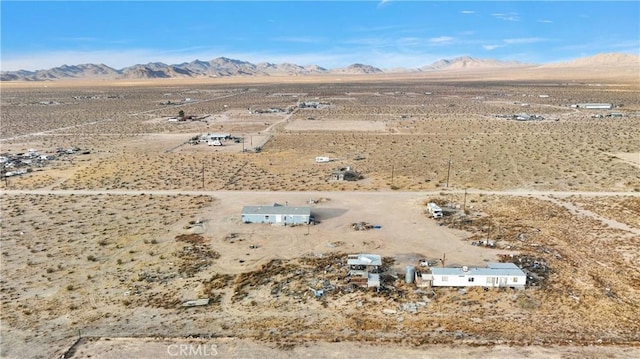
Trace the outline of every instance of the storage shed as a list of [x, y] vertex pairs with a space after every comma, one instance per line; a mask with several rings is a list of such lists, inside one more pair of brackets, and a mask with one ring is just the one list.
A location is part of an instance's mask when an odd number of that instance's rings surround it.
[[381, 255], [371, 254], [352, 254], [347, 256], [347, 263], [349, 271], [348, 274], [350, 282], [364, 287], [372, 287], [376, 288], [380, 287], [380, 274], [382, 263]]
[[304, 207], [284, 206], [275, 202], [272, 206], [247, 206], [243, 207], [241, 214], [242, 223], [260, 223], [285, 224], [309, 224], [311, 221], [311, 211], [310, 207]]
[[524, 288], [526, 284], [526, 274], [513, 263], [489, 263], [486, 268], [471, 267], [451, 268], [431, 268], [432, 277], [432, 281], [431, 285], [437, 287], [469, 287], [473, 286], [488, 287], [503, 287]]

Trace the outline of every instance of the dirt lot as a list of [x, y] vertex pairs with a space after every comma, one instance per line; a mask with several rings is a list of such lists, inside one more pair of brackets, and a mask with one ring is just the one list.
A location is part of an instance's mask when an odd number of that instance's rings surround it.
[[[355, 349], [377, 353], [376, 345], [388, 346], [410, 358], [428, 345], [447, 345], [476, 357], [526, 355], [533, 357], [635, 356], [640, 336], [639, 208], [640, 170], [633, 155], [640, 154], [638, 116], [640, 105], [638, 84], [598, 86], [517, 80], [467, 81], [377, 78], [370, 81], [301, 80], [281, 83], [167, 83], [100, 86], [57, 84], [47, 87], [3, 86], [0, 153], [32, 162], [28, 173], [1, 181], [1, 357], [59, 357], [80, 336], [88, 339], [80, 343], [74, 357], [118, 357], [119, 350], [166, 351], [166, 342], [139, 342], [116, 338], [214, 336], [231, 357], [246, 345], [257, 355], [330, 357]], [[534, 285], [524, 291], [483, 289], [419, 291], [403, 282], [404, 265], [417, 265], [420, 258], [450, 266], [484, 266], [487, 261], [508, 261], [537, 270]], [[286, 227], [242, 224], [239, 214], [243, 205], [267, 205], [275, 202], [311, 206], [319, 225]], [[345, 283], [345, 254], [364, 252], [384, 256], [388, 289], [378, 292], [355, 289]], [[623, 118], [591, 118], [605, 112], [573, 109], [569, 104], [588, 101], [622, 104]], [[212, 132], [228, 132], [244, 141], [219, 147], [186, 144], [191, 137]], [[458, 213], [437, 222], [424, 214], [427, 200], [449, 205]], [[347, 166], [363, 174], [364, 179], [355, 182], [329, 180], [333, 168]], [[287, 109], [301, 100], [329, 102], [332, 106], [257, 114], [255, 110]], [[544, 115], [544, 121], [524, 122], [495, 117], [525, 112]], [[178, 123], [166, 121], [181, 109], [203, 119]], [[208, 306], [182, 308], [183, 300], [210, 298]], [[27, 156], [30, 149], [57, 156], [44, 162]], [[381, 227], [357, 232], [351, 226], [358, 221]], [[311, 290], [331, 288], [318, 300]], [[448, 357], [447, 346], [428, 347]], [[315, 163], [315, 156], [328, 156], [331, 163]], [[463, 188], [485, 189], [464, 196]], [[494, 246], [476, 245], [486, 239]]]
[[207, 357], [230, 358], [264, 357], [273, 358], [299, 358], [303, 357], [326, 358], [335, 358], [349, 356], [366, 357], [387, 356], [411, 359], [418, 358], [464, 358], [479, 359], [490, 358], [499, 359], [522, 358], [540, 359], [581, 358], [627, 358], [639, 356], [639, 349], [635, 347], [617, 346], [535, 346], [514, 347], [505, 345], [477, 346], [458, 345], [454, 346], [436, 345], [414, 346], [391, 346], [383, 344], [335, 343], [311, 342], [302, 346], [291, 346], [286, 344], [265, 344], [234, 338], [196, 339], [186, 340], [180, 339], [168, 340], [128, 338], [92, 341], [81, 341], [74, 353], [73, 358], [120, 358], [124, 357], [147, 358], [168, 358], [179, 355], [181, 350], [187, 354], [191, 350], [192, 355], [186, 354], [180, 356], [188, 358]]

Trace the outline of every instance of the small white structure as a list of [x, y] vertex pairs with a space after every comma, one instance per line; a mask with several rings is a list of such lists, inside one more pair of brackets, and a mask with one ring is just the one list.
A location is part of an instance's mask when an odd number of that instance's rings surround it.
[[574, 108], [595, 109], [611, 109], [613, 108], [613, 104], [609, 103], [580, 103], [570, 106]]
[[380, 255], [372, 254], [353, 254], [347, 256], [347, 264], [349, 268], [349, 272], [350, 282], [363, 286], [376, 288], [380, 287], [380, 272], [382, 264], [382, 260]]
[[[430, 275], [427, 270], [419, 274], [419, 282], [436, 287], [501, 287], [524, 288], [526, 284], [526, 274], [513, 263], [489, 263], [486, 268], [470, 267], [464, 266], [460, 268], [431, 268]], [[418, 273], [416, 273], [416, 279], [418, 279]], [[430, 283], [424, 283], [430, 279]]]
[[210, 146], [222, 146], [222, 142], [218, 140], [208, 140], [207, 144]]
[[316, 157], [315, 160], [316, 163], [323, 163], [330, 162], [330, 158], [328, 157]]
[[209, 133], [207, 134], [202, 136], [203, 139], [207, 141], [212, 140], [224, 141], [225, 140], [231, 139], [231, 135], [228, 133]]
[[443, 213], [441, 208], [436, 204], [432, 202], [429, 202], [427, 205], [428, 210], [431, 217], [437, 219], [437, 218], [441, 218], [443, 217]]

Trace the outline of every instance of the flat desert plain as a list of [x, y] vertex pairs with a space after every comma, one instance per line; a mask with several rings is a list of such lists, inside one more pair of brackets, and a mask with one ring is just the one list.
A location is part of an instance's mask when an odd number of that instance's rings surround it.
[[[2, 83], [1, 156], [26, 173], [4, 177], [1, 185], [1, 357], [10, 358], [212, 357], [235, 357], [350, 357], [382, 353], [403, 357], [532, 357], [599, 357], [620, 358], [640, 356], [640, 86], [637, 77], [596, 77], [551, 70], [540, 78], [517, 73], [491, 74], [470, 72], [395, 76], [338, 76], [188, 80]], [[423, 262], [449, 267], [485, 267], [487, 262], [513, 262], [530, 273], [527, 289], [421, 288], [405, 282], [405, 267]], [[309, 206], [317, 224], [285, 226], [243, 223], [239, 214], [245, 205]], [[347, 254], [375, 253], [383, 256], [382, 290], [359, 288], [347, 282]], [[332, 179], [334, 170], [348, 168], [362, 176], [357, 182]], [[203, 134], [230, 134], [220, 147], [197, 142]], [[428, 217], [427, 202], [440, 203], [448, 212], [440, 221]], [[612, 103], [613, 109], [575, 108], [577, 103]], [[183, 306], [189, 300], [209, 300], [204, 306]], [[171, 122], [182, 111], [191, 120]], [[515, 120], [526, 113], [536, 120]]]

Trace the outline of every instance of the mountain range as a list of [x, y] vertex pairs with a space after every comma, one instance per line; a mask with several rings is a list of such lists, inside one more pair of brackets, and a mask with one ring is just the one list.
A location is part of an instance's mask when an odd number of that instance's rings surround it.
[[[482, 59], [465, 56], [451, 59], [443, 59], [428, 65], [418, 68], [398, 68], [385, 70], [369, 65], [356, 63], [344, 68], [327, 69], [316, 65], [302, 66], [289, 63], [276, 64], [265, 62], [254, 64], [249, 62], [221, 57], [208, 61], [196, 60], [179, 64], [167, 64], [160, 62], [154, 62], [146, 64], [138, 64], [117, 70], [104, 64], [93, 64], [65, 65], [45, 70], [29, 71], [25, 70], [0, 72], [0, 81], [40, 81], [66, 79], [140, 79], [171, 78], [212, 78], [232, 76], [297, 76], [327, 74], [369, 74], [415, 72], [424, 72], [473, 69], [497, 68], [537, 67], [541, 65], [523, 63], [515, 61], [504, 61], [493, 59]], [[542, 65], [541, 67], [585, 66], [629, 63], [637, 66], [640, 62], [640, 56], [627, 54], [601, 54], [592, 57], [577, 59], [571, 62]]]

